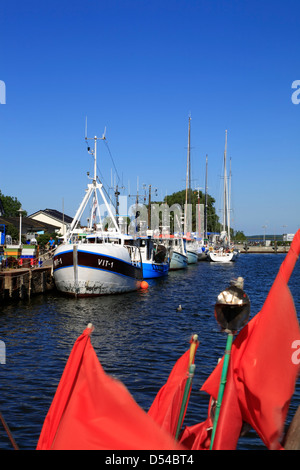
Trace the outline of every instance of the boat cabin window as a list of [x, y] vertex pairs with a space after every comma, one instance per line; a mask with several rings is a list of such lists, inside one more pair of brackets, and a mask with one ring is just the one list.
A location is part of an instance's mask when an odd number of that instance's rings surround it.
[[110, 243], [119, 244], [121, 244], [121, 239], [119, 238], [108, 238], [108, 240], [106, 240]]
[[90, 243], [94, 244], [95, 243], [99, 244], [103, 243], [103, 239], [100, 237], [89, 237], [88, 239], [87, 237], [87, 242]]

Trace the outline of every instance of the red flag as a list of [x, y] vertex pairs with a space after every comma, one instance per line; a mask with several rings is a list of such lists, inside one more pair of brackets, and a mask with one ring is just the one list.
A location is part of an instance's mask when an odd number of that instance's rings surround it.
[[126, 450], [184, 449], [174, 439], [165, 432], [139, 407], [123, 384], [105, 374], [98, 360], [90, 340], [91, 329], [87, 328], [77, 340], [70, 355], [54, 398], [45, 420], [37, 446], [37, 450]]
[[184, 428], [179, 441], [183, 446], [190, 450], [209, 450], [211, 438], [211, 434], [213, 425], [211, 415], [212, 397], [208, 407], [208, 414], [207, 419], [203, 422]]
[[[160, 389], [153, 402], [147, 414], [152, 417], [162, 428], [175, 437], [182, 402], [186, 383], [187, 382], [188, 374], [189, 364], [194, 362], [194, 356], [198, 346], [197, 340], [194, 344], [194, 350], [192, 354], [192, 358], [190, 358], [191, 350], [187, 350], [176, 362], [171, 372], [165, 385]], [[187, 403], [185, 409], [186, 411]]]
[[[231, 449], [236, 447], [243, 420], [252, 426], [269, 449], [281, 449], [280, 441], [287, 412], [299, 372], [299, 365], [292, 360], [294, 341], [300, 339], [299, 325], [293, 300], [287, 284], [300, 251], [300, 231], [298, 230], [288, 253], [280, 269], [261, 311], [243, 328], [233, 343], [226, 386], [221, 407], [218, 425], [213, 449]], [[206, 391], [215, 398], [217, 397], [223, 361], [221, 361], [202, 387]]]

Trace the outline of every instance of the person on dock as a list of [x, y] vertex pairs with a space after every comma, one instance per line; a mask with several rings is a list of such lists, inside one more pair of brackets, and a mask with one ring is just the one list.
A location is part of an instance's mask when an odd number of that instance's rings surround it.
[[49, 250], [53, 250], [55, 247], [55, 241], [51, 236], [47, 244], [49, 246]]

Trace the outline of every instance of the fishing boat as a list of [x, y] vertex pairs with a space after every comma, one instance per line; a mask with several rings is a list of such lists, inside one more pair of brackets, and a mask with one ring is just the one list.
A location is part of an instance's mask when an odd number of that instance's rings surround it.
[[157, 278], [165, 276], [169, 273], [170, 263], [169, 249], [165, 245], [154, 239], [150, 236], [146, 237], [139, 237], [134, 240], [134, 245], [138, 247], [141, 254], [143, 275], [143, 279]]
[[228, 191], [226, 163], [227, 155], [227, 129], [225, 132], [225, 139], [224, 162], [224, 174], [223, 197], [223, 228], [217, 242], [212, 246], [210, 246], [207, 256], [208, 261], [216, 262], [221, 263], [226, 263], [230, 262], [235, 261], [239, 253], [237, 250], [235, 250], [230, 240], [230, 211], [229, 204], [230, 196], [228, 195]]
[[188, 264], [193, 264], [197, 263], [198, 259], [198, 247], [195, 241], [196, 240], [190, 239], [192, 238], [185, 237], [186, 243], [186, 251], [188, 260]]
[[187, 268], [188, 264], [188, 259], [185, 240], [183, 237], [171, 235], [167, 242], [170, 249], [170, 270], [176, 270], [183, 269]]
[[[90, 184], [88, 184], [86, 193], [76, 213], [68, 231], [55, 251], [53, 257], [53, 274], [56, 287], [60, 292], [78, 297], [103, 295], [130, 292], [140, 288], [143, 275], [141, 255], [138, 247], [134, 245], [132, 237], [121, 233], [115, 217], [104, 194], [103, 187], [97, 176], [97, 140], [105, 140], [105, 135], [101, 138], [94, 137], [94, 149], [87, 148], [94, 158], [94, 175]], [[80, 220], [89, 200], [93, 199], [88, 228], [80, 228]], [[112, 228], [105, 230], [103, 226], [103, 215], [100, 211], [100, 199], [104, 203]]]

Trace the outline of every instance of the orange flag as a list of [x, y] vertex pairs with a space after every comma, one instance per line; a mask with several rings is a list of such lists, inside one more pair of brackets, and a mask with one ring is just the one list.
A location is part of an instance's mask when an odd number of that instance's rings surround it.
[[[227, 379], [213, 449], [235, 449], [238, 440], [243, 421], [251, 425], [269, 449], [281, 449], [280, 442], [286, 417], [299, 372], [299, 362], [293, 359], [295, 341], [300, 341], [300, 333], [298, 320], [293, 300], [287, 284], [300, 251], [300, 231], [298, 230], [288, 253], [279, 271], [262, 309], [241, 331], [233, 343]], [[217, 399], [223, 360], [222, 360], [201, 388]]]
[[[198, 345], [198, 341], [193, 341], [193, 338], [191, 341], [193, 349], [187, 350], [176, 362], [169, 376], [167, 381], [159, 391], [156, 396], [147, 414], [152, 417], [160, 426], [162, 428], [175, 437], [182, 402], [188, 375], [189, 364], [194, 363], [194, 358]], [[186, 403], [185, 412], [187, 405]]]
[[90, 341], [91, 328], [88, 327], [77, 340], [74, 345], [43, 426], [37, 446], [37, 450], [147, 450], [164, 449], [168, 450], [183, 449], [172, 437], [165, 432], [139, 407], [123, 384], [107, 375], [100, 364]]

